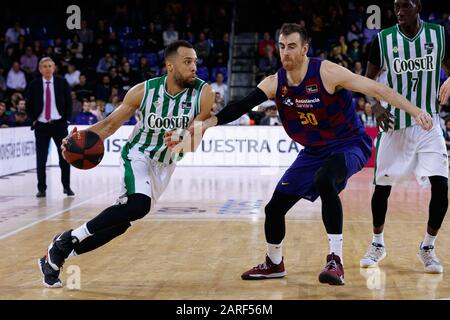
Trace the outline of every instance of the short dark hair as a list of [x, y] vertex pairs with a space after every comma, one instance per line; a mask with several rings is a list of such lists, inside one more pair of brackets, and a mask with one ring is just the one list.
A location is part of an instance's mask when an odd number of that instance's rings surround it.
[[306, 29], [300, 25], [295, 23], [285, 23], [281, 26], [280, 33], [281, 35], [287, 36], [293, 33], [299, 33], [301, 39], [304, 43], [308, 43], [308, 35]]
[[164, 52], [164, 55], [165, 59], [166, 59], [172, 55], [177, 53], [178, 48], [183, 47], [189, 48], [192, 49], [194, 48], [192, 44], [190, 42], [183, 40], [178, 40], [172, 43], [167, 46]]

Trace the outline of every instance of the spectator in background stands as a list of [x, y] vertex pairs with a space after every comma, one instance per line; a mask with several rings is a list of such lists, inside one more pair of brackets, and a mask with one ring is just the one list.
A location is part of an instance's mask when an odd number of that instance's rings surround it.
[[365, 74], [360, 61], [356, 61], [354, 64], [353, 70], [352, 71], [356, 74], [364, 76], [364, 74]]
[[118, 73], [116, 68], [115, 67], [111, 67], [109, 70], [110, 82], [112, 87], [118, 88], [122, 88], [122, 80]]
[[116, 63], [115, 59], [112, 56], [110, 52], [107, 52], [104, 57], [99, 60], [96, 70], [97, 73], [102, 74], [106, 74], [111, 67], [115, 67]]
[[25, 55], [26, 47], [27, 47], [26, 40], [25, 36], [21, 35], [20, 35], [18, 39], [18, 44], [14, 45], [16, 46], [16, 51], [21, 57], [24, 53]]
[[71, 122], [74, 123], [74, 119], [82, 112], [82, 105], [81, 101], [77, 99], [77, 95], [75, 91], [71, 91], [70, 94], [71, 94], [72, 104], [72, 113]]
[[228, 103], [228, 88], [227, 84], [224, 83], [224, 75], [220, 72], [219, 71], [216, 75], [215, 82], [211, 84], [211, 88], [217, 93], [219, 93], [225, 105]]
[[10, 112], [14, 112], [18, 110], [18, 107], [19, 101], [24, 99], [23, 95], [20, 93], [18, 92], [16, 92], [12, 94], [9, 100], [8, 102], [7, 100], [7, 105]]
[[77, 33], [79, 37], [80, 41], [83, 45], [88, 46], [92, 45], [94, 41], [94, 35], [93, 30], [92, 30], [88, 28], [88, 24], [86, 20], [82, 20], [81, 23], [81, 29], [77, 30]]
[[329, 60], [346, 68], [348, 68], [348, 59], [346, 55], [342, 54], [340, 46], [334, 46], [330, 54]]
[[42, 47], [42, 44], [40, 40], [35, 40], [33, 43], [33, 51], [35, 55], [39, 58], [43, 57], [44, 51]]
[[95, 118], [99, 121], [103, 120], [104, 117], [103, 116], [102, 112], [101, 112], [97, 103], [97, 101], [93, 95], [91, 98], [90, 96], [89, 105], [90, 107], [89, 111], [97, 117]]
[[173, 23], [170, 23], [168, 27], [162, 34], [163, 41], [164, 47], [166, 47], [173, 42], [177, 41], [179, 38], [178, 31], [176, 31]]
[[227, 63], [229, 55], [230, 44], [229, 39], [229, 33], [224, 33], [221, 40], [216, 41], [213, 50], [214, 55], [216, 56], [220, 55], [224, 62]]
[[86, 100], [83, 100], [82, 107], [82, 112], [76, 117], [75, 124], [78, 125], [91, 125], [97, 123], [98, 121], [95, 115], [90, 112], [91, 107], [90, 106], [90, 102]]
[[344, 35], [341, 35], [339, 38], [339, 42], [338, 46], [340, 47], [341, 51], [341, 52], [343, 55], [347, 55], [348, 51], [348, 44], [347, 46], [346, 40]]
[[200, 61], [199, 62], [200, 65], [204, 65], [209, 66], [211, 49], [211, 45], [210, 41], [206, 37], [205, 33], [204, 32], [200, 32], [199, 34], [198, 41], [195, 43], [194, 48]]
[[61, 37], [56, 37], [54, 41], [53, 51], [55, 56], [58, 61], [62, 59], [65, 51], [66, 51], [66, 47], [63, 42]]
[[[133, 70], [132, 70], [129, 62], [124, 62], [122, 65], [122, 71], [120, 72], [120, 76], [122, 83], [122, 87], [120, 88], [124, 91], [128, 91], [132, 87], [139, 82], [139, 77], [137, 73]], [[103, 101], [107, 101], [110, 99], [107, 99]]]
[[5, 34], [5, 45], [13, 44], [17, 44], [18, 43], [18, 39], [20, 35], [25, 35], [25, 30], [22, 28], [21, 27], [20, 22], [15, 22], [14, 27], [8, 28]]
[[67, 46], [76, 60], [82, 60], [84, 56], [83, 54], [84, 50], [84, 47], [82, 42], [81, 42], [79, 37], [77, 33], [74, 33], [72, 37]]
[[266, 108], [265, 113], [265, 117], [260, 121], [260, 125], [272, 126], [275, 125], [281, 125], [281, 120], [278, 114], [278, 112], [276, 106], [270, 106]]
[[[109, 98], [111, 94], [111, 88], [110, 79], [108, 75], [104, 75], [102, 78], [102, 83], [97, 85], [95, 96], [94, 98], [100, 99], [104, 101], [109, 101]], [[92, 97], [90, 97], [90, 101], [92, 102]]]
[[352, 25], [351, 23], [350, 31], [348, 31], [347, 36], [347, 41], [348, 43], [352, 43], [353, 41], [357, 41], [359, 42], [363, 37], [362, 33], [360, 31], [355, 23], [353, 23]]
[[20, 67], [19, 62], [15, 61], [16, 62], [13, 62], [11, 70], [8, 72], [7, 79], [7, 87], [8, 91], [13, 92], [23, 92], [26, 87], [27, 84], [24, 72], [20, 69]]
[[[445, 140], [447, 151], [450, 150], [450, 119], [448, 116], [445, 120], [445, 125], [443, 129], [443, 133]], [[1, 105], [0, 107], [1, 109]]]
[[225, 103], [223, 98], [219, 92], [215, 92], [215, 100], [211, 111], [213, 114], [217, 114], [219, 112], [225, 107]]
[[147, 30], [143, 31], [143, 35], [140, 37], [145, 40], [144, 41], [144, 47], [146, 51], [151, 52], [158, 52], [163, 49], [163, 46], [162, 37], [161, 33], [156, 30], [154, 22], [149, 22]]
[[364, 106], [364, 111], [360, 112], [358, 112], [359, 115], [361, 120], [365, 127], [377, 127], [377, 124], [375, 115], [373, 114], [371, 104], [368, 102], [366, 102]]
[[364, 96], [360, 96], [357, 98], [356, 111], [359, 112], [364, 112], [365, 109], [366, 99]]
[[138, 81], [144, 81], [151, 78], [152, 72], [147, 60], [148, 59], [144, 56], [141, 56], [139, 61], [138, 72], [137, 70]]
[[260, 57], [264, 57], [266, 54], [266, 48], [267, 46], [271, 46], [273, 49], [274, 54], [276, 51], [276, 47], [275, 42], [272, 38], [271, 40], [270, 33], [268, 32], [264, 32], [263, 37], [263, 39], [259, 42], [258, 47], [258, 53]]
[[265, 49], [265, 55], [259, 59], [259, 61], [258, 68], [261, 73], [268, 74], [272, 74], [276, 72], [277, 71], [278, 61], [274, 54], [273, 47], [269, 46], [268, 45]]
[[0, 65], [0, 101], [3, 101], [6, 95], [7, 88], [6, 84], [6, 80], [4, 76], [4, 70]]
[[78, 101], [82, 101], [85, 99], [89, 99], [90, 96], [94, 94], [93, 90], [90, 85], [87, 84], [86, 74], [80, 74], [79, 79], [79, 84], [75, 85], [73, 89], [76, 93]]
[[360, 46], [360, 42], [356, 40], [354, 40], [351, 42], [351, 46], [348, 52], [348, 58], [353, 62], [361, 59], [362, 54], [361, 53]]
[[72, 88], [80, 83], [80, 71], [75, 69], [77, 68], [75, 66], [73, 63], [69, 63], [68, 65], [67, 72], [65, 75], [65, 79], [66, 79], [70, 87]]
[[29, 126], [31, 125], [31, 121], [29, 119], [28, 120], [27, 113], [22, 111], [18, 111], [14, 113], [13, 113], [9, 119], [8, 127], [16, 127]]
[[8, 127], [8, 116], [6, 113], [6, 106], [4, 102], [0, 102], [0, 128], [4, 128]]
[[118, 96], [116, 95], [111, 95], [110, 103], [109, 101], [105, 106], [105, 117], [106, 117], [113, 112], [120, 104], [121, 103]]
[[4, 69], [5, 70], [10, 70], [12, 66], [13, 62], [17, 60], [15, 49], [13, 46], [10, 46], [6, 48], [6, 50], [5, 54], [0, 54], [0, 67], [1, 65]]
[[118, 56], [122, 54], [122, 45], [120, 41], [117, 37], [117, 33], [113, 31], [109, 33], [109, 36], [107, 42], [107, 50], [114, 56]]

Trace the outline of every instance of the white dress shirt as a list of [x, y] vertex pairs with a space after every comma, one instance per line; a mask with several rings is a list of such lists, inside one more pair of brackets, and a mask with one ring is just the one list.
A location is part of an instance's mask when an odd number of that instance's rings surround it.
[[51, 120], [56, 120], [61, 119], [61, 116], [58, 111], [56, 105], [55, 95], [54, 88], [54, 80], [53, 76], [50, 80], [46, 80], [43, 76], [42, 78], [43, 84], [43, 110], [39, 117], [38, 116], [38, 121], [41, 122], [45, 123], [48, 121], [45, 119], [45, 115], [46, 95], [47, 81], [50, 81], [49, 88], [50, 88], [51, 98], [51, 111], [50, 116]]

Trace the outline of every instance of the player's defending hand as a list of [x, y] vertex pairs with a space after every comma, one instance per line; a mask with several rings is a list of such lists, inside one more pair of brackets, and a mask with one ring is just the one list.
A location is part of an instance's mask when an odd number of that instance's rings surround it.
[[430, 114], [421, 110], [415, 117], [414, 115], [415, 122], [423, 129], [427, 131], [430, 131], [433, 127], [433, 120]]
[[188, 129], [179, 129], [175, 130], [167, 131], [164, 136], [164, 141], [170, 151], [174, 153], [185, 152], [191, 151], [191, 138], [193, 134], [193, 126]]
[[65, 137], [62, 141], [61, 147], [62, 153], [63, 158], [67, 161], [67, 160], [64, 156], [69, 137], [76, 133], [78, 131], [76, 127], [74, 127], [67, 137]]
[[373, 112], [377, 122], [378, 127], [382, 129], [385, 133], [386, 132], [390, 129], [394, 129], [394, 121], [395, 117], [386, 109], [381, 106], [379, 102], [378, 102], [372, 106], [372, 112]]

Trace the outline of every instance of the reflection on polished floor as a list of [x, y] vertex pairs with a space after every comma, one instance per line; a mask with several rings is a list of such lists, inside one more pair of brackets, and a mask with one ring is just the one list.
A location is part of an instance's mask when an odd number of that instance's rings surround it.
[[46, 289], [42, 287], [36, 260], [45, 253], [46, 247], [55, 233], [80, 225], [114, 202], [119, 190], [120, 169], [113, 167], [100, 167], [86, 171], [72, 170], [72, 187], [76, 194], [75, 198], [66, 198], [62, 191], [59, 168], [49, 168], [47, 198], [37, 200], [35, 171], [0, 178], [0, 299], [346, 299], [450, 299], [450, 227], [447, 216], [437, 240], [437, 253], [445, 268], [444, 275], [425, 275], [416, 255], [419, 244], [424, 234], [428, 215], [429, 189], [420, 189], [412, 178], [409, 183], [393, 188], [385, 233], [388, 256], [376, 269], [359, 269], [359, 261], [371, 239], [371, 219], [370, 204], [373, 170], [365, 169], [351, 179], [347, 188], [341, 195], [344, 208], [344, 251], [346, 286], [337, 287], [319, 284], [317, 277], [325, 262], [328, 246], [320, 212], [320, 200], [313, 203], [302, 200], [287, 215], [287, 236], [284, 242], [287, 277], [283, 279], [245, 282], [240, 279], [240, 274], [250, 267], [262, 262], [265, 254], [264, 221], [264, 206], [270, 198], [277, 181], [286, 168], [178, 167], [163, 196], [149, 215], [137, 222], [122, 236], [96, 251], [68, 260], [62, 272], [62, 279], [67, 285], [62, 289]]

